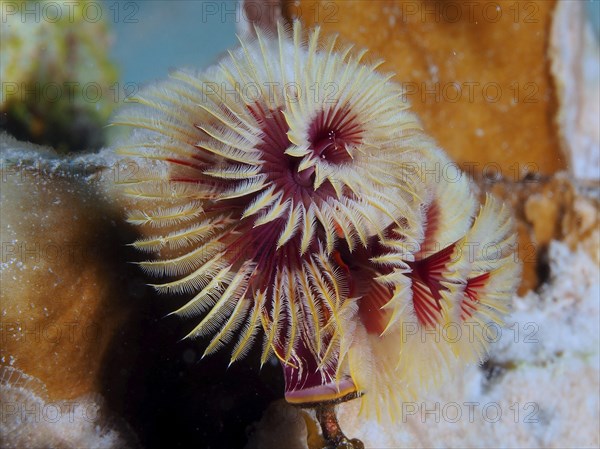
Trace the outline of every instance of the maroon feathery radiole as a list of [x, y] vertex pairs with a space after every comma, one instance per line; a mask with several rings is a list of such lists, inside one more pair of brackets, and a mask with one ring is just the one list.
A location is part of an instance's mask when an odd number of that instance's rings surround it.
[[[203, 317], [188, 337], [211, 335], [205, 355], [233, 341], [231, 363], [243, 357], [259, 334], [264, 335], [261, 364], [274, 355], [284, 368], [287, 401], [300, 404], [328, 401], [363, 394], [365, 410], [397, 412], [398, 401], [446, 374], [457, 363], [483, 360], [488, 346], [481, 330], [491, 323], [501, 323], [516, 287], [519, 267], [512, 254], [514, 239], [509, 211], [489, 195], [479, 211], [466, 177], [429, 183], [421, 168], [451, 163], [422, 130], [416, 117], [409, 111], [401, 86], [376, 71], [379, 64], [365, 61], [365, 52], [338, 44], [335, 37], [321, 39], [318, 28], [305, 34], [296, 22], [290, 31], [279, 25], [277, 34], [271, 38], [258, 31], [256, 40], [244, 42], [219, 63], [203, 72], [177, 71], [166, 81], [147, 88], [113, 122], [135, 128], [128, 141], [119, 147], [119, 152], [138, 161], [143, 170], [123, 188], [140, 206], [129, 214], [129, 221], [139, 226], [144, 236], [133, 245], [156, 256], [140, 266], [152, 276], [169, 278], [168, 282], [154, 285], [159, 292], [188, 294], [191, 299], [174, 314]], [[490, 258], [489, 245], [499, 248]]]

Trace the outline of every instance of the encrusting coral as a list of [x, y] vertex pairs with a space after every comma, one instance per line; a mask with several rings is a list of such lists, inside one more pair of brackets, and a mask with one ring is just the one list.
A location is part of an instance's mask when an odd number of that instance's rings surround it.
[[0, 384], [2, 415], [0, 422], [1, 445], [2, 449], [37, 448], [49, 447], [57, 448], [92, 447], [100, 449], [139, 448], [139, 444], [127, 423], [107, 412], [102, 396], [95, 394], [88, 394], [68, 400], [56, 401], [50, 400], [44, 384], [36, 378], [26, 374], [15, 368], [8, 366], [0, 366]]
[[[140, 264], [148, 274], [169, 279], [154, 285], [159, 292], [195, 295], [174, 313], [184, 316], [205, 314], [188, 337], [211, 336], [205, 356], [233, 340], [231, 363], [244, 356], [261, 328], [264, 335], [261, 364], [274, 354], [284, 369], [287, 401], [298, 404], [330, 403], [363, 395], [364, 411], [395, 417], [401, 400], [444, 378], [452, 366], [485, 359], [487, 343], [480, 331], [486, 326], [502, 323], [518, 281], [519, 264], [513, 256], [514, 239], [509, 210], [489, 195], [479, 210], [468, 180], [424, 134], [404, 98], [402, 87], [376, 71], [379, 64], [367, 61], [364, 52], [338, 44], [335, 37], [321, 39], [318, 28], [306, 34], [296, 21], [291, 31], [279, 24], [276, 36], [268, 36], [257, 30], [257, 40], [246, 42], [206, 72], [176, 71], [169, 80], [143, 90], [132, 105], [119, 113], [113, 123], [134, 127], [131, 137], [117, 151], [139, 162], [141, 172], [123, 188], [139, 205], [128, 217], [145, 235], [133, 245], [157, 257]], [[450, 178], [447, 169], [454, 168], [458, 176]], [[426, 177], [437, 171], [434, 183]]]
[[119, 448], [138, 447], [137, 439], [110, 406], [111, 389], [117, 388], [114, 381], [109, 389], [105, 387], [107, 358], [113, 356], [115, 344], [123, 345], [122, 328], [137, 305], [133, 293], [134, 279], [127, 275], [128, 265], [119, 236], [125, 229], [116, 227], [121, 217], [102, 187], [112, 184], [115, 174], [106, 169], [113, 152], [107, 149], [102, 155], [87, 155], [81, 158], [63, 159], [50, 149], [20, 142], [5, 134], [0, 134], [0, 172], [3, 178], [0, 193], [0, 238], [2, 242], [0, 273], [0, 448], [88, 447]]
[[[321, 26], [324, 33], [338, 33], [342, 41], [368, 47], [372, 53], [386, 60], [383, 69], [393, 71], [406, 90], [406, 96], [421, 119], [425, 130], [469, 173], [484, 179], [506, 178], [516, 182], [528, 176], [550, 175], [565, 168], [571, 161], [560, 146], [557, 127], [553, 119], [557, 109], [557, 100], [548, 60], [549, 31], [557, 4], [579, 2], [556, 2], [552, 0], [537, 0], [526, 2], [473, 2], [469, 0], [417, 0], [411, 1], [381, 0], [376, 2], [324, 0], [279, 0], [279, 8], [283, 17], [289, 20], [300, 19], [305, 26]], [[575, 17], [570, 14], [565, 22], [576, 28]], [[270, 17], [265, 6], [261, 10], [263, 18]], [[248, 1], [248, 9], [256, 9], [256, 2]]]
[[118, 70], [107, 54], [112, 39], [102, 4], [85, 1], [27, 1], [2, 3], [2, 27], [0, 31], [0, 77], [2, 84], [0, 95], [0, 128], [21, 140], [51, 146], [60, 153], [96, 150], [105, 145], [104, 125], [119, 101]]

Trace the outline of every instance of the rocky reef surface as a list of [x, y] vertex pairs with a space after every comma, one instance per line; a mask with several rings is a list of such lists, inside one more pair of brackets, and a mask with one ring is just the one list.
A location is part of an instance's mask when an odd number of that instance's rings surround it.
[[[422, 400], [403, 404], [403, 419], [394, 423], [360, 419], [355, 400], [338, 406], [341, 427], [364, 440], [366, 447], [597, 447], [600, 443], [599, 287], [600, 283], [600, 176], [598, 41], [587, 24], [581, 2], [533, 2], [537, 22], [525, 22], [523, 18], [534, 10], [518, 10], [523, 20], [515, 22], [515, 10], [504, 10], [516, 34], [509, 41], [497, 23], [459, 24], [422, 20], [394, 2], [380, 2], [379, 9], [365, 10], [358, 1], [343, 7], [336, 3], [270, 2], [276, 17], [290, 18], [302, 10], [305, 24], [321, 23], [325, 32], [339, 32], [343, 38], [371, 48], [414, 89], [412, 101], [429, 129], [457, 161], [482, 168], [496, 162], [506, 176], [498, 177], [491, 171], [473, 172], [482, 192], [491, 191], [512, 205], [518, 221], [524, 276], [508, 327], [489, 335], [495, 342], [489, 361], [482, 366], [472, 366]], [[163, 317], [177, 305], [154, 294], [135, 264], [140, 256], [128, 247], [136, 235], [122, 217], [129, 201], [120, 195], [118, 187], [140, 168], [118, 159], [111, 148], [71, 155], [23, 142], [3, 133], [0, 137], [0, 238], [2, 245], [0, 265], [0, 446], [4, 448], [87, 447], [106, 448], [184, 446], [186, 437], [216, 447], [281, 448], [319, 448], [323, 443], [312, 413], [277, 400], [284, 390], [277, 367], [267, 365], [260, 371], [252, 353], [243, 364], [227, 369], [227, 361], [218, 356], [201, 360], [197, 343], [181, 342], [181, 322]], [[469, 103], [466, 89], [461, 102], [420, 100], [423, 79], [443, 87], [445, 81], [500, 82], [514, 96], [509, 83], [518, 80], [522, 95], [532, 94], [530, 81], [539, 89], [536, 103], [488, 104], [482, 99]], [[435, 64], [452, 52], [443, 44], [453, 40], [462, 50], [445, 64]], [[494, 47], [482, 58], [478, 48], [483, 41]], [[418, 9], [425, 3], [432, 8], [440, 2], [412, 2]], [[324, 20], [337, 10], [337, 21]], [[406, 36], [427, 36], [421, 42]], [[271, 23], [261, 15], [261, 27]]]

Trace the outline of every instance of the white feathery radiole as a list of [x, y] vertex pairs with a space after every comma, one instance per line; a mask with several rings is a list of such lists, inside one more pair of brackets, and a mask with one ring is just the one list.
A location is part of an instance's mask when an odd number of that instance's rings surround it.
[[[464, 175], [457, 181], [426, 182], [422, 174], [449, 161], [422, 130], [392, 75], [377, 72], [382, 61], [367, 62], [366, 52], [339, 43], [336, 37], [322, 36], [318, 28], [306, 33], [296, 21], [290, 30], [280, 23], [273, 37], [260, 32], [206, 71], [178, 70], [168, 80], [140, 91], [137, 100], [115, 117], [114, 123], [135, 129], [119, 151], [142, 167], [136, 177], [123, 183], [123, 192], [137, 203], [127, 217], [141, 232], [133, 246], [156, 257], [139, 264], [161, 294], [187, 294], [188, 301], [172, 313], [184, 317], [201, 316], [187, 337], [209, 337], [204, 356], [231, 345], [231, 364], [245, 356], [259, 335], [263, 335], [261, 365], [273, 356], [281, 362], [286, 384], [286, 398], [293, 403], [332, 402], [362, 395], [363, 410], [380, 416], [397, 414], [401, 399], [419, 392], [462, 361], [481, 361], [488, 347], [480, 332], [473, 341], [422, 338], [451, 324], [460, 327], [502, 322], [517, 284], [519, 267], [512, 256], [513, 233], [509, 210], [490, 196], [479, 211], [469, 182]], [[488, 243], [501, 248], [493, 259], [482, 249]], [[470, 258], [462, 249], [475, 241], [480, 247]]]

